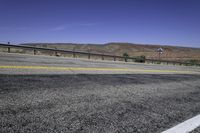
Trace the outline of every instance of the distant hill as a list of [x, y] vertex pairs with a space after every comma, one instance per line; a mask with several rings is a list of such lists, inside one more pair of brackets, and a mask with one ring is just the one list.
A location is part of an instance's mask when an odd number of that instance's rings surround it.
[[69, 50], [86, 51], [86, 53], [89, 49], [91, 52], [98, 53], [102, 53], [106, 54], [117, 55], [122, 56], [124, 52], [130, 54], [128, 55], [133, 57], [135, 56], [139, 56], [143, 55], [150, 59], [158, 59], [158, 53], [155, 51], [159, 48], [162, 47], [164, 50], [163, 54], [161, 55], [161, 59], [168, 60], [185, 61], [193, 59], [198, 60], [200, 61], [200, 48], [180, 47], [176, 46], [172, 46], [152, 45], [144, 45], [140, 44], [124, 43], [117, 43], [97, 44], [83, 44], [65, 43], [28, 43], [20, 45], [27, 45], [41, 47], [49, 48], [53, 48]]

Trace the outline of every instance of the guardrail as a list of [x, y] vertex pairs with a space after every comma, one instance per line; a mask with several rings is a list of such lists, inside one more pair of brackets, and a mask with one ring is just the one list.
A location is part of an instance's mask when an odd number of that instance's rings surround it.
[[[37, 51], [47, 51], [54, 52], [56, 56], [57, 55], [59, 54], [57, 53], [64, 53], [62, 54], [68, 53], [72, 54], [75, 59], [77, 53], [78, 54], [87, 55], [89, 60], [91, 57], [92, 56], [97, 56], [101, 57], [102, 60], [104, 60], [104, 58], [109, 57], [109, 58], [113, 58], [113, 61], [116, 61], [117, 59], [121, 59], [125, 61], [130, 60], [134, 62], [138, 58], [134, 57], [128, 57], [120, 56], [105, 54], [96, 53], [88, 52], [78, 51], [68, 50], [56, 49], [50, 48], [46, 48], [30, 46], [18, 45], [4, 44], [0, 44], [0, 48], [1, 47], [7, 48], [7, 52], [9, 53], [11, 52], [11, 48], [16, 48], [23, 49], [32, 50], [34, 55], [38, 54], [37, 53]], [[174, 61], [162, 60], [149, 59], [145, 59], [145, 62], [149, 63], [158, 64], [163, 63], [177, 65], [193, 65], [190, 63]], [[198, 66], [200, 66], [200, 64], [195, 64]]]
[[[110, 57], [114, 59], [112, 60], [116, 60], [116, 58], [126, 59], [124, 58], [126, 57], [113, 55], [105, 54], [96, 53], [88, 52], [79, 51], [67, 50], [57, 49], [49, 48], [35, 47], [31, 46], [17, 45], [4, 44], [0, 44], [0, 47], [5, 47], [9, 50], [6, 51], [9, 53], [11, 52], [11, 48], [17, 48], [24, 49], [33, 50], [33, 53], [36, 54], [38, 50], [39, 51], [46, 51], [55, 52], [55, 55], [60, 52], [61, 53], [69, 53], [73, 54], [73, 56], [74, 58], [76, 54], [79, 54], [88, 55], [88, 59], [90, 59], [91, 56], [101, 56], [103, 60], [103, 57]], [[128, 57], [130, 58], [128, 59], [136, 59], [134, 58]]]

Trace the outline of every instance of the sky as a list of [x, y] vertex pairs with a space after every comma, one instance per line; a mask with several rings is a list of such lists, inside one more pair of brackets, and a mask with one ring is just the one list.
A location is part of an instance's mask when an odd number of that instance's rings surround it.
[[80, 43], [95, 43], [99, 44], [111, 42], [124, 42], [146, 44], [154, 44], [173, 45], [191, 47], [200, 47], [200, 0], [0, 0], [0, 43], [4, 43], [11, 42], [12, 44], [36, 42], [53, 43], [61, 43], [65, 42]]

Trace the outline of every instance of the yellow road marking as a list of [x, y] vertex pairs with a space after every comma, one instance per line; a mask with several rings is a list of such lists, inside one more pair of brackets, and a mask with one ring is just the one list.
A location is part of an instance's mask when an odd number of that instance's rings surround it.
[[124, 71], [141, 72], [145, 72], [162, 73], [198, 73], [200, 72], [190, 71], [186, 71], [170, 70], [166, 70], [150, 69], [139, 69], [123, 68], [95, 68], [79, 67], [59, 67], [43, 66], [12, 66], [4, 65], [0, 65], [0, 69], [35, 69], [52, 70], [63, 70], [68, 71], [72, 70], [77, 71], [92, 71], [90, 70], [97, 71]]

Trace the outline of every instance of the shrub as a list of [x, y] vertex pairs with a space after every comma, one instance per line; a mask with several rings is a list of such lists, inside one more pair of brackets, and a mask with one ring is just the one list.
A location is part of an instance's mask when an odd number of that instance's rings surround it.
[[125, 58], [125, 62], [127, 62], [127, 58], [129, 57], [128, 53], [124, 53], [123, 56], [124, 58], [125, 56], [124, 60]]
[[189, 60], [185, 62], [187, 66], [188, 65], [192, 65], [191, 66], [195, 65], [199, 66], [199, 61], [194, 59], [190, 59], [192, 60]]
[[137, 62], [144, 63], [146, 58], [146, 57], [142, 55], [143, 56], [140, 56], [136, 57], [135, 62]]

